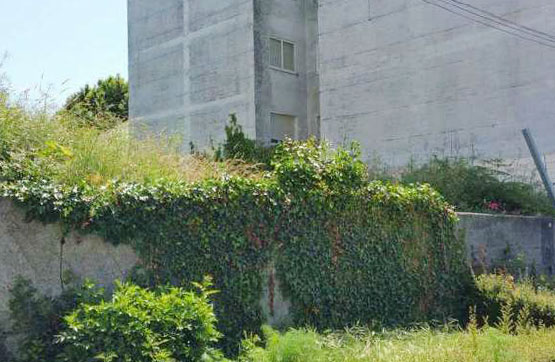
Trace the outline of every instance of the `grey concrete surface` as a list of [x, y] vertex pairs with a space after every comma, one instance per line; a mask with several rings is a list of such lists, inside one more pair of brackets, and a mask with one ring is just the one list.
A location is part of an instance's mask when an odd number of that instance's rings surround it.
[[554, 219], [545, 217], [530, 217], [460, 213], [460, 227], [464, 232], [470, 262], [476, 269], [489, 268], [498, 265], [508, 259], [521, 258], [523, 263], [528, 267], [530, 272], [533, 266], [539, 274], [555, 275], [555, 236]]
[[35, 287], [44, 294], [54, 296], [60, 294], [62, 290], [60, 276], [60, 260], [63, 271], [69, 271], [76, 277], [81, 279], [90, 278], [100, 285], [110, 287], [115, 279], [123, 279], [138, 262], [137, 256], [129, 246], [121, 245], [116, 247], [96, 236], [89, 235], [85, 236], [74, 233], [66, 237], [62, 253], [61, 246], [62, 232], [60, 226], [56, 224], [45, 225], [39, 222], [26, 222], [24, 213], [21, 208], [17, 207], [9, 200], [0, 198], [0, 330], [6, 330], [9, 325], [8, 313], [9, 287], [16, 277], [21, 276], [32, 281]]
[[[236, 113], [247, 135], [264, 143], [270, 142], [270, 113], [276, 113], [289, 115], [297, 118], [296, 137], [304, 138], [311, 134], [318, 134], [319, 102], [317, 67], [317, 0], [255, 1], [247, 0], [165, 0], [156, 7], [152, 1], [128, 0], [129, 26], [129, 54], [130, 116], [135, 129], [181, 134], [185, 150], [191, 141], [201, 150], [223, 141], [225, 124], [230, 113]], [[294, 42], [296, 49], [296, 72], [285, 72], [270, 68], [268, 46], [270, 36]]]
[[[319, 16], [322, 135], [337, 144], [354, 139], [361, 143], [367, 161], [377, 156], [388, 165], [403, 166], [411, 160], [427, 160], [431, 155], [490, 158], [502, 158], [514, 163], [515, 169], [531, 167], [531, 159], [520, 131], [525, 127], [530, 127], [547, 157], [551, 174], [555, 177], [555, 74], [552, 70], [555, 59], [555, 43], [545, 41], [539, 44], [477, 22], [479, 16], [471, 20], [420, 0], [320, 0]], [[555, 36], [555, 2], [547, 0], [468, 0], [463, 2], [521, 25]], [[455, 6], [434, 0], [430, 1], [456, 11]]]
[[[363, 154], [367, 162], [378, 158], [387, 165], [400, 168], [411, 161], [426, 161], [431, 155], [504, 159], [510, 163], [509, 170], [528, 176], [534, 167], [520, 131], [525, 127], [531, 128], [546, 158], [551, 175], [555, 179], [555, 74], [552, 70], [555, 59], [555, 3], [550, 0], [467, 0], [472, 9], [493, 16], [493, 21], [460, 11], [461, 5], [444, 0], [185, 0], [129, 0], [129, 52], [132, 124], [159, 132], [178, 133], [184, 137], [184, 149], [191, 141], [201, 148], [222, 141], [225, 122], [229, 113], [235, 112], [248, 135], [265, 143], [270, 140], [270, 112], [297, 116], [297, 137], [320, 135], [336, 144], [357, 140], [362, 144]], [[297, 48], [296, 72], [281, 72], [269, 66], [269, 38], [273, 36], [294, 42]]]
[[129, 44], [130, 116], [135, 129], [144, 132], [179, 134], [183, 139], [184, 150], [193, 142], [197, 148], [208, 148], [212, 140], [216, 144], [223, 139], [225, 125], [230, 113], [236, 113], [247, 135], [255, 137], [253, 5], [252, 0], [167, 0], [154, 2], [149, 0], [128, 0]]

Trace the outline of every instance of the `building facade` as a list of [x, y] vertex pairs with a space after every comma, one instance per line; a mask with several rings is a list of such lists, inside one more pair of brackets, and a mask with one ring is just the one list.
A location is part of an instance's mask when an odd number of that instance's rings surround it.
[[130, 111], [134, 124], [146, 126], [155, 131], [180, 132], [186, 145], [191, 141], [200, 147], [222, 140], [224, 127], [229, 114], [236, 113], [247, 134], [265, 144], [275, 143], [287, 136], [299, 139], [315, 134], [337, 145], [354, 139], [360, 142], [367, 161], [377, 157], [387, 164], [401, 166], [412, 160], [426, 159], [432, 155], [509, 159], [519, 164], [532, 162], [520, 131], [527, 126], [532, 130], [551, 170], [555, 169], [555, 3], [551, 0], [352, 0], [129, 0]]

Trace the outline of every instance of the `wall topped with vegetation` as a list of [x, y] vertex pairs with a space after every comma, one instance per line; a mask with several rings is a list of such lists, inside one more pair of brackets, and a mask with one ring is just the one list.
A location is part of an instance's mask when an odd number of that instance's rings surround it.
[[[191, 183], [162, 180], [140, 183], [111, 182], [102, 186], [54, 184], [35, 176], [9, 180], [1, 184], [1, 196], [14, 200], [26, 210], [28, 217], [47, 222], [60, 221], [66, 231], [74, 229], [98, 235], [116, 244], [130, 244], [141, 260], [133, 275], [134, 280], [146, 285], [164, 284], [187, 285], [210, 273], [219, 292], [215, 297], [220, 330], [224, 333], [228, 351], [235, 349], [244, 331], [257, 331], [263, 320], [260, 298], [264, 284], [269, 283], [269, 314], [273, 313], [273, 287], [278, 281], [291, 305], [292, 322], [299, 325], [307, 323], [322, 328], [369, 322], [391, 325], [459, 316], [466, 312], [465, 292], [472, 280], [466, 263], [464, 242], [456, 237], [456, 214], [440, 195], [428, 186], [405, 187], [381, 182], [369, 182], [365, 165], [359, 160], [357, 148], [333, 150], [312, 140], [304, 143], [286, 142], [275, 151], [270, 171], [260, 178], [227, 177]], [[274, 271], [268, 274], [273, 280], [262, 280], [269, 267]]]

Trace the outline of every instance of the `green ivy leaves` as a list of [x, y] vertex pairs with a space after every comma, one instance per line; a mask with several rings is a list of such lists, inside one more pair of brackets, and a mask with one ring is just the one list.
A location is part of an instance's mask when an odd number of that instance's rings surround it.
[[185, 285], [208, 274], [214, 277], [215, 287], [222, 292], [213, 296], [226, 351], [235, 352], [244, 332], [257, 332], [263, 321], [260, 303], [265, 268], [271, 264], [275, 266], [280, 283], [291, 302], [293, 322], [325, 328], [339, 327], [360, 322], [389, 325], [433, 319], [443, 319], [467, 312], [463, 296], [471, 280], [465, 261], [463, 241], [455, 237], [456, 217], [452, 209], [437, 192], [425, 184], [407, 187], [381, 182], [369, 182], [358, 148], [332, 150], [329, 146], [312, 139], [305, 142], [286, 141], [275, 149], [268, 177], [260, 181], [233, 177], [190, 184], [159, 180], [144, 184], [112, 183], [100, 188], [86, 185], [70, 188], [52, 184], [47, 180], [22, 180], [0, 185], [0, 193], [23, 204], [31, 217], [46, 221], [60, 221], [67, 227], [100, 234], [110, 242], [131, 244], [142, 259], [140, 279], [144, 284], [164, 284]]

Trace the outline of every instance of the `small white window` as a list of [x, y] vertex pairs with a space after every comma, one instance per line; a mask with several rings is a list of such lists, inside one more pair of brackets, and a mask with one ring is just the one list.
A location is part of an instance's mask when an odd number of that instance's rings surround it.
[[276, 144], [282, 141], [286, 138], [295, 138], [296, 117], [290, 115], [286, 115], [282, 114], [272, 113], [271, 116], [271, 143]]
[[273, 67], [293, 72], [295, 71], [295, 44], [291, 42], [275, 38], [270, 38], [270, 65]]

